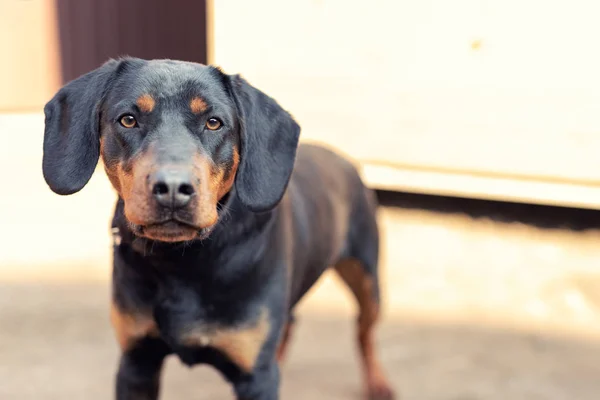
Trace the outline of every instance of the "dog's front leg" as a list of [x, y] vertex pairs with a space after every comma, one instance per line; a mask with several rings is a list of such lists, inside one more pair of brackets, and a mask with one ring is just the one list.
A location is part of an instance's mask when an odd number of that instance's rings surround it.
[[122, 353], [116, 381], [116, 400], [157, 400], [159, 393], [161, 371], [164, 359], [168, 353], [167, 347], [160, 339], [154, 338], [147, 338], [138, 342], [131, 348]]
[[247, 372], [229, 378], [233, 386], [237, 400], [279, 400], [280, 376], [279, 362], [276, 356], [279, 343], [281, 338], [282, 326], [285, 320], [285, 310], [281, 305], [286, 303], [283, 299], [275, 297], [272, 303], [276, 305], [270, 307], [271, 323], [269, 335], [264, 343], [255, 363], [253, 363], [252, 368], [244, 368]]
[[257, 366], [250, 375], [246, 375], [233, 383], [237, 400], [279, 400], [280, 373], [278, 364], [274, 359], [262, 366]]

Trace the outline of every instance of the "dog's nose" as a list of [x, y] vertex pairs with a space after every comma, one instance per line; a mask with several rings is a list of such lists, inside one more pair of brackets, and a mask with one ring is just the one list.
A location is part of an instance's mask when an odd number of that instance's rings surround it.
[[174, 209], [182, 208], [189, 203], [195, 191], [192, 184], [191, 173], [187, 171], [172, 169], [164, 169], [158, 171], [151, 176], [152, 194], [160, 205]]

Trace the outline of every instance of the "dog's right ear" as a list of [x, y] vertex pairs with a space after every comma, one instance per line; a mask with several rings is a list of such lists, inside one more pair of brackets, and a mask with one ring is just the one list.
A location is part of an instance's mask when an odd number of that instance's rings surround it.
[[80, 191], [89, 181], [95, 169], [99, 159], [100, 145], [99, 141], [100, 133], [100, 108], [110, 84], [114, 79], [117, 70], [123, 61], [112, 60], [107, 62], [100, 67], [66, 84], [44, 107], [45, 125], [42, 166], [44, 178], [51, 189], [61, 195], [69, 195]]
[[291, 115], [278, 104], [275, 100], [251, 85], [239, 75], [233, 75], [226, 78], [240, 117], [241, 148], [240, 163], [235, 182], [237, 193], [242, 204], [252, 211], [257, 212], [262, 212], [270, 210], [280, 202], [286, 189], [293, 170], [300, 133], [300, 127]]

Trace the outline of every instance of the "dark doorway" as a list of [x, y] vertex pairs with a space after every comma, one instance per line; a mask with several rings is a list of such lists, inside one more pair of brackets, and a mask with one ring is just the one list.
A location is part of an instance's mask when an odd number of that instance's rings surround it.
[[56, 2], [59, 25], [59, 37], [61, 53], [61, 70], [63, 83], [72, 79], [99, 66], [108, 59], [126, 55], [149, 59], [154, 58], [168, 58], [207, 63], [206, 1], [191, 0], [60, 0]]

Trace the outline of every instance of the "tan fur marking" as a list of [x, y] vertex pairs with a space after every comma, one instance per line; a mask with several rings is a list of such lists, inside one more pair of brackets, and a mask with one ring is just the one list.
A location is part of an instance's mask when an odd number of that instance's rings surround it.
[[238, 170], [237, 169], [239, 164], [239, 151], [237, 147], [234, 147], [233, 151], [234, 155], [233, 153], [234, 171]]
[[121, 176], [123, 175], [122, 166], [120, 162], [116, 162], [109, 160], [105, 159], [105, 141], [104, 137], [100, 137], [100, 153], [102, 157], [104, 168], [109, 180], [116, 191], [123, 197], [122, 191]]
[[209, 326], [204, 326], [195, 328], [185, 334], [182, 340], [187, 346], [208, 346], [216, 349], [220, 351], [224, 354], [234, 363], [245, 372], [251, 372], [254, 367], [261, 349], [266, 340], [271, 328], [267, 309], [263, 309], [257, 321], [249, 325], [233, 328], [228, 328]]
[[282, 335], [277, 351], [277, 360], [280, 364], [284, 362], [287, 351], [292, 334], [294, 322], [287, 322], [282, 333]]
[[149, 151], [133, 159], [131, 163], [131, 168], [126, 168], [124, 164], [120, 162], [114, 165], [107, 167], [106, 171], [109, 179], [125, 203], [125, 215], [132, 223], [142, 223], [148, 214], [152, 213], [146, 200], [147, 196], [145, 184], [145, 177], [149, 175], [155, 166], [153, 162], [153, 154]]
[[154, 98], [150, 95], [148, 94], [144, 94], [137, 99], [136, 103], [142, 112], [148, 113], [152, 112], [155, 106], [155, 102]]
[[194, 114], [198, 114], [207, 110], [207, 106], [206, 102], [202, 99], [198, 97], [193, 97], [195, 98], [192, 98], [189, 105], [191, 110]]
[[136, 341], [148, 336], [158, 336], [158, 330], [154, 320], [149, 316], [141, 314], [136, 315], [123, 312], [113, 303], [111, 306], [111, 323], [117, 339], [122, 351], [126, 351], [132, 347]]
[[239, 154], [236, 147], [233, 150], [233, 163], [229, 175], [225, 178], [225, 168], [218, 166], [213, 169], [211, 179], [211, 189], [216, 192], [217, 196], [217, 200], [219, 200], [228, 193], [233, 185], [235, 180], [235, 176], [239, 165]]
[[348, 286], [356, 297], [360, 309], [358, 321], [358, 344], [361, 355], [367, 391], [368, 393], [368, 398], [389, 399], [393, 399], [393, 392], [388, 382], [376, 352], [374, 340], [374, 327], [378, 319], [379, 313], [379, 305], [375, 297], [374, 288], [375, 283], [372, 277], [367, 274], [359, 261], [355, 259], [346, 259], [336, 264], [335, 269], [342, 279]]
[[194, 168], [194, 172], [199, 182], [199, 186], [197, 194], [197, 214], [196, 212], [197, 224], [200, 226], [209, 226], [217, 222], [218, 217], [217, 210], [217, 194], [214, 189], [212, 176], [213, 164], [211, 160], [206, 156], [199, 154], [195, 156]]
[[221, 166], [215, 166], [211, 171], [211, 189], [215, 194], [216, 199], [220, 199], [222, 196], [221, 191], [222, 193], [222, 188], [224, 181], [225, 173], [225, 169]]
[[[368, 314], [376, 314], [377, 312], [374, 307], [379, 308], [378, 307], [373, 297], [374, 293], [373, 292], [374, 282], [372, 278], [365, 273], [363, 268], [358, 260], [352, 259], [345, 259], [335, 265], [335, 270], [352, 291], [361, 307], [361, 312], [365, 312]], [[364, 306], [367, 309], [362, 309]]]

